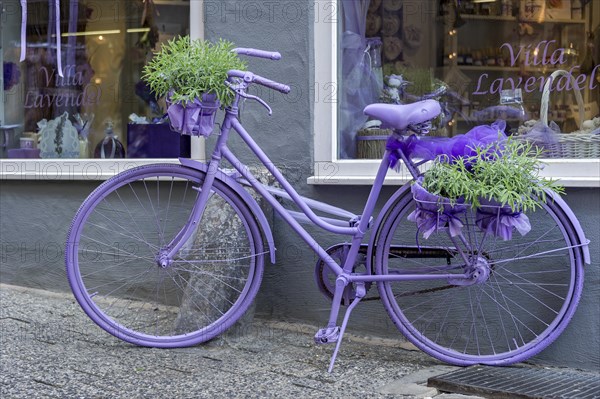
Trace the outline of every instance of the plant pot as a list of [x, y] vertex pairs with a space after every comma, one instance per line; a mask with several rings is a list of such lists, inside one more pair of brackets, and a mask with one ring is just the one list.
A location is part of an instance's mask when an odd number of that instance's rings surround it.
[[531, 230], [531, 225], [527, 216], [523, 213], [518, 211], [516, 212], [508, 205], [503, 205], [497, 201], [481, 198], [479, 207], [476, 212], [476, 225], [484, 232], [501, 238], [506, 241], [512, 239], [512, 234], [515, 229], [523, 236]]
[[447, 228], [451, 236], [453, 237], [461, 234], [463, 224], [459, 216], [467, 211], [468, 206], [462, 198], [453, 204], [450, 199], [429, 193], [422, 185], [423, 178], [419, 178], [411, 187], [413, 197], [416, 202], [416, 209], [408, 216], [408, 220], [415, 222], [418, 227], [418, 231], [423, 230], [423, 236], [426, 240], [435, 232]]
[[217, 110], [219, 109], [220, 104], [215, 94], [203, 94], [202, 100], [195, 99], [184, 104], [180, 102], [171, 102], [171, 95], [167, 95], [166, 100], [168, 106], [167, 111], [172, 129], [182, 134], [208, 137], [212, 133]]

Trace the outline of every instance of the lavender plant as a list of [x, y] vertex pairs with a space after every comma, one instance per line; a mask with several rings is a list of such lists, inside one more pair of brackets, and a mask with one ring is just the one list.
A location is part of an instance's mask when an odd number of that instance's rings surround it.
[[192, 40], [187, 36], [176, 38], [165, 43], [144, 68], [142, 78], [159, 98], [171, 92], [172, 102], [181, 102], [185, 105], [188, 101], [192, 101], [196, 98], [200, 99], [203, 94], [214, 94], [223, 106], [230, 105], [234, 98], [234, 94], [224, 83], [227, 78], [227, 72], [232, 69], [246, 69], [246, 63], [239, 59], [237, 54], [232, 52], [233, 45], [230, 41], [220, 40], [216, 43], [200, 40]]
[[438, 157], [426, 173], [423, 182], [423, 187], [432, 194], [447, 198], [454, 204], [461, 197], [474, 208], [480, 207], [480, 199], [499, 202], [502, 206], [509, 206], [514, 211], [528, 211], [540, 207], [540, 203], [535, 199], [546, 200], [545, 190], [549, 189], [564, 195], [564, 188], [554, 180], [541, 177], [539, 173], [543, 164], [540, 160], [541, 150], [530, 143], [517, 141], [510, 139], [494, 143], [488, 146], [475, 148], [476, 154], [468, 157], [449, 158], [446, 156]]

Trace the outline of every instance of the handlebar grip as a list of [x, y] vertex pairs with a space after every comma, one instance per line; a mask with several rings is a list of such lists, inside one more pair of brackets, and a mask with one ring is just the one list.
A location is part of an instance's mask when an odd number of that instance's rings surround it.
[[279, 83], [252, 73], [238, 70], [232, 70], [228, 71], [228, 77], [235, 77], [242, 78], [246, 81], [256, 83], [264, 86], [278, 91], [282, 93], [287, 94], [291, 91], [290, 87], [284, 84]]
[[257, 75], [255, 75], [253, 81], [254, 82], [270, 88], [278, 91], [282, 93], [287, 94], [291, 91], [290, 87], [284, 84], [279, 83], [262, 77]]
[[274, 52], [261, 50], [250, 48], [236, 48], [232, 50], [238, 54], [256, 57], [274, 60], [280, 60], [282, 55], [278, 52]]

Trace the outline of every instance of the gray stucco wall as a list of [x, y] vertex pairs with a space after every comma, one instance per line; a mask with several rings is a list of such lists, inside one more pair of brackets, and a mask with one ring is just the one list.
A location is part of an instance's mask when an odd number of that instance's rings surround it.
[[[232, 40], [239, 46], [279, 50], [283, 56], [282, 61], [251, 60], [249, 69], [269, 78], [291, 84], [295, 91], [288, 96], [261, 92], [275, 111], [270, 119], [263, 108], [251, 102], [247, 103], [241, 120], [277, 165], [302, 194], [360, 213], [370, 188], [362, 186], [308, 187], [305, 183], [312, 171], [313, 138], [311, 112], [316, 100], [313, 93], [312, 42], [313, 1], [208, 1], [205, 28], [207, 39], [222, 37]], [[0, 188], [0, 278], [3, 283], [21, 284], [53, 290], [68, 290], [64, 269], [62, 248], [69, 224], [79, 205], [98, 183], [92, 182], [2, 182]], [[534, 359], [536, 363], [600, 370], [600, 208], [600, 189], [568, 189], [566, 200], [579, 217], [590, 241], [593, 264], [586, 267], [585, 290], [578, 311], [565, 333], [550, 347]], [[324, 326], [329, 312], [329, 301], [320, 295], [313, 281], [313, 269], [317, 259], [311, 251], [279, 217], [274, 216], [274, 231], [277, 244], [277, 264], [267, 266], [264, 282], [257, 301], [257, 313], [281, 320], [299, 320]], [[360, 305], [351, 318], [349, 330], [354, 333], [402, 338], [390, 321], [380, 302], [371, 302]], [[325, 247], [341, 240], [313, 229], [318, 242]], [[241, 159], [253, 163], [255, 159], [241, 149], [240, 140], [234, 138], [232, 148]], [[386, 187], [382, 199], [389, 197], [396, 188]], [[327, 13], [320, 10], [321, 19]]]

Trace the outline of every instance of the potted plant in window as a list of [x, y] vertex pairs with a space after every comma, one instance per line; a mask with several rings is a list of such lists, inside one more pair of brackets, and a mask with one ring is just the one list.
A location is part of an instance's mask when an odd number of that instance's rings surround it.
[[562, 194], [565, 190], [554, 181], [539, 176], [541, 150], [531, 144], [506, 138], [503, 133], [499, 132], [498, 140], [485, 144], [468, 147], [459, 156], [446, 154], [438, 156], [424, 176], [418, 179], [412, 187], [412, 192], [417, 204], [416, 209], [408, 218], [415, 222], [426, 239], [441, 227], [447, 228], [452, 237], [459, 235], [463, 226], [463, 217], [469, 207], [475, 210], [475, 224], [486, 233], [510, 240], [515, 229], [524, 236], [531, 228], [525, 212], [538, 208], [541, 204], [535, 199], [546, 200], [545, 190], [550, 189]]
[[221, 106], [229, 106], [234, 98], [234, 94], [225, 84], [227, 77], [227, 72], [232, 69], [245, 69], [246, 65], [232, 50], [234, 46], [230, 42], [223, 40], [213, 43], [201, 40], [192, 40], [187, 36], [176, 38], [165, 43], [144, 68], [142, 77], [157, 96], [161, 97], [165, 96], [168, 107], [167, 112], [173, 129], [184, 134], [209, 136], [212, 132], [216, 110]]

